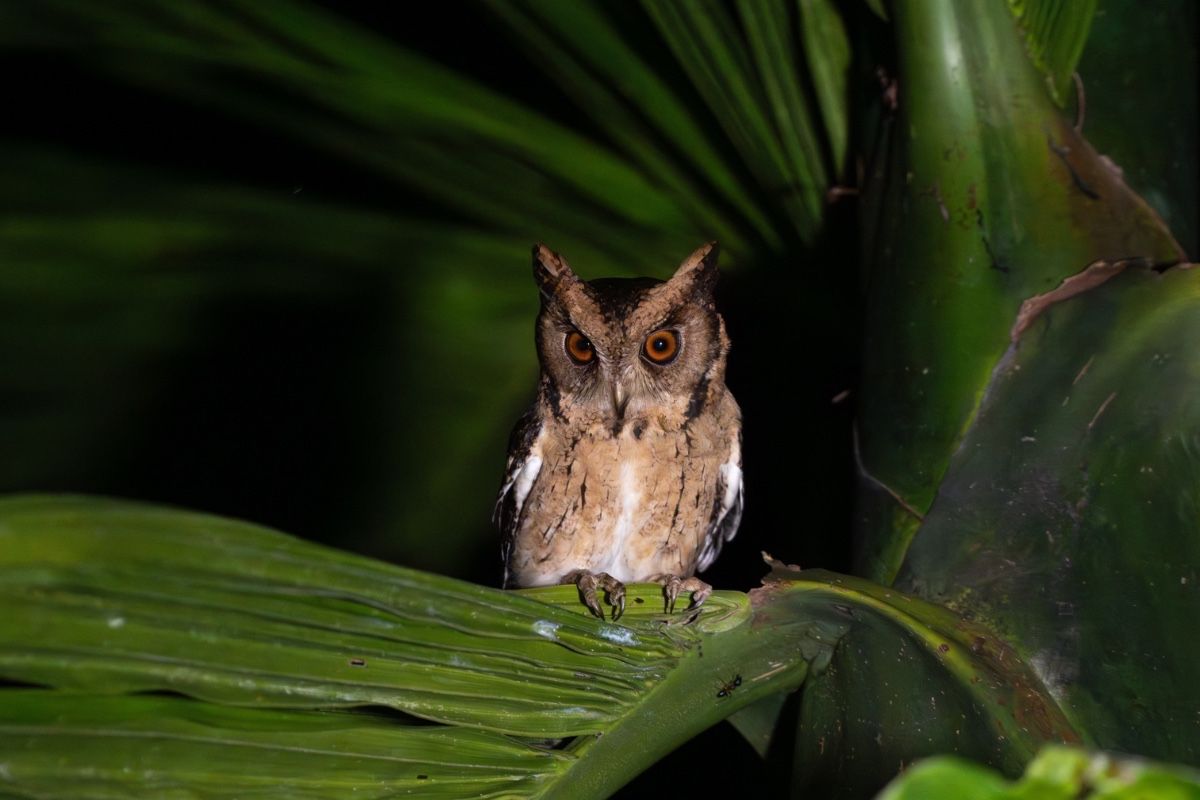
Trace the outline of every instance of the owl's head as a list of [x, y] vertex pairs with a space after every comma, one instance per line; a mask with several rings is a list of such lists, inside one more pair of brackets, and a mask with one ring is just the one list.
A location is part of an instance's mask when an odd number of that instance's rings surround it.
[[713, 293], [717, 278], [717, 243], [708, 243], [692, 253], [666, 282], [648, 278], [580, 280], [561, 256], [542, 245], [534, 246], [533, 266], [542, 301], [536, 327], [536, 341], [542, 371], [558, 413], [581, 420], [604, 420], [619, 430], [625, 420], [657, 416], [662, 425], [681, 425], [701, 411], [710, 393], [723, 387], [726, 357], [729, 346], [722, 319], [714, 308]]

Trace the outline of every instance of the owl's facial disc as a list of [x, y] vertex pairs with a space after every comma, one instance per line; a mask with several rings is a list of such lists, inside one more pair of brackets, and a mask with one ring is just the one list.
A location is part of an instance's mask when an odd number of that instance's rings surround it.
[[534, 272], [542, 300], [537, 325], [537, 347], [544, 376], [553, 389], [554, 407], [574, 424], [607, 424], [618, 434], [628, 421], [653, 419], [667, 427], [681, 426], [698, 413], [711, 387], [721, 385], [728, 342], [712, 296], [717, 274], [715, 245], [709, 244], [696, 250], [666, 282], [647, 278], [606, 278], [584, 281], [576, 276], [562, 257], [540, 246], [534, 250]]

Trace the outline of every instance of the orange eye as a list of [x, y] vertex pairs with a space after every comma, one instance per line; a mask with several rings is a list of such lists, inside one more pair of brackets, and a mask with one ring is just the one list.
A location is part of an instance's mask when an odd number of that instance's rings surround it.
[[677, 356], [679, 349], [679, 339], [678, 334], [675, 330], [663, 329], [650, 334], [644, 342], [644, 354], [647, 359], [654, 364], [663, 365], [670, 363]]
[[595, 356], [595, 352], [592, 343], [578, 331], [572, 331], [566, 335], [565, 344], [565, 350], [572, 361], [578, 365], [584, 365], [591, 362]]

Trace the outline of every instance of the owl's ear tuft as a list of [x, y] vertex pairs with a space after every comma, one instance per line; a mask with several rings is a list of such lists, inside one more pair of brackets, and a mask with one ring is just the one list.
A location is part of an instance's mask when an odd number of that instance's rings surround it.
[[535, 280], [541, 293], [548, 297], [554, 294], [561, 284], [578, 281], [566, 260], [560, 255], [552, 251], [543, 244], [539, 243], [533, 246], [533, 271]]
[[717, 265], [719, 253], [719, 244], [714, 241], [702, 245], [683, 261], [667, 284], [677, 287], [687, 295], [700, 296], [711, 294], [719, 276]]

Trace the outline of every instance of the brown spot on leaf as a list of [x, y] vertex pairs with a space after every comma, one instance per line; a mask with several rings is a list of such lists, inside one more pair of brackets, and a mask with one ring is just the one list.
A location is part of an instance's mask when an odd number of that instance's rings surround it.
[[1022, 303], [1016, 320], [1010, 332], [1010, 340], [1015, 343], [1042, 313], [1051, 306], [1102, 284], [1123, 271], [1130, 262], [1126, 261], [1110, 262], [1097, 260], [1082, 271], [1063, 280], [1058, 287], [1048, 292], [1031, 297]]

